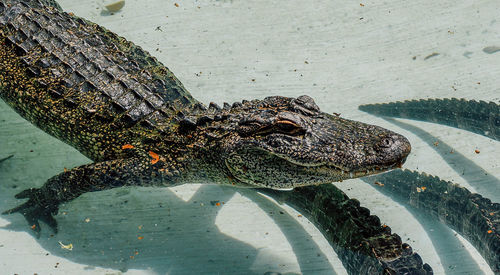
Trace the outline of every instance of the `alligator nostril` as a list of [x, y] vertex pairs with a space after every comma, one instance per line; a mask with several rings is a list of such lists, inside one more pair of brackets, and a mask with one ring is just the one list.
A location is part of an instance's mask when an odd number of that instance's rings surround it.
[[387, 138], [383, 138], [380, 142], [380, 146], [386, 148], [387, 148], [391, 147], [393, 143], [393, 139], [389, 138], [385, 137]]

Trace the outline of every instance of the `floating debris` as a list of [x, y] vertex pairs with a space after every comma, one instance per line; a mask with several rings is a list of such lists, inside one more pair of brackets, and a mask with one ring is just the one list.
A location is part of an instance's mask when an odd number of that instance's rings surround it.
[[62, 249], [66, 249], [67, 250], [72, 251], [73, 247], [72, 243], [68, 244], [69, 245], [64, 245], [63, 243], [59, 241], [59, 243]]
[[433, 57], [440, 55], [439, 53], [433, 52], [433, 53], [425, 57], [424, 60], [426, 60]]
[[375, 181], [374, 184], [382, 187], [383, 185], [384, 187], [384, 184], [378, 181]]
[[125, 5], [125, 1], [123, 0], [119, 1], [118, 1], [105, 6], [105, 7], [108, 11], [112, 13], [120, 11], [124, 6]]
[[500, 47], [496, 46], [489, 46], [484, 48], [483, 47], [483, 52], [490, 54], [492, 54], [496, 52], [500, 51]]
[[417, 187], [416, 189], [418, 193], [423, 192], [427, 189], [424, 185], [423, 187]]

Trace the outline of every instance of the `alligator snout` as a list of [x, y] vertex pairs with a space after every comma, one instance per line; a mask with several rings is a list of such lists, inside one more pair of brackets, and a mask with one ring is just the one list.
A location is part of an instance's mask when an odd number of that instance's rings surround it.
[[375, 151], [379, 152], [379, 161], [381, 161], [385, 164], [396, 164], [400, 165], [404, 162], [411, 151], [411, 145], [407, 138], [401, 135], [394, 133], [382, 138], [375, 145]]

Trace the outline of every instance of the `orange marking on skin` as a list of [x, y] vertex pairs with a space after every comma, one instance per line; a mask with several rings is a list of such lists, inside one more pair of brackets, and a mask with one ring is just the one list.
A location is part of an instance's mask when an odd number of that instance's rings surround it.
[[154, 164], [158, 162], [159, 160], [159, 155], [151, 151], [149, 151], [149, 154], [152, 158], [151, 163]]
[[130, 144], [126, 144], [122, 146], [122, 148], [123, 150], [128, 149], [133, 149], [134, 147], [134, 146]]

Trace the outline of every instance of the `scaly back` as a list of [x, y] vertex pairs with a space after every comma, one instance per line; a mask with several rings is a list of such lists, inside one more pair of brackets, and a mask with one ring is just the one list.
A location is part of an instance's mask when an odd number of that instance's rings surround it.
[[139, 47], [119, 36], [93, 23], [59, 10], [55, 5], [44, 6], [54, 2], [8, 0], [0, 2], [0, 96], [25, 118], [47, 132], [68, 143], [93, 159], [108, 159], [113, 157], [112, 149], [106, 147], [106, 140], [112, 135], [128, 136], [123, 140], [130, 140], [136, 129], [148, 128], [152, 131], [168, 132], [175, 113], [191, 107], [197, 103], [171, 71]]

